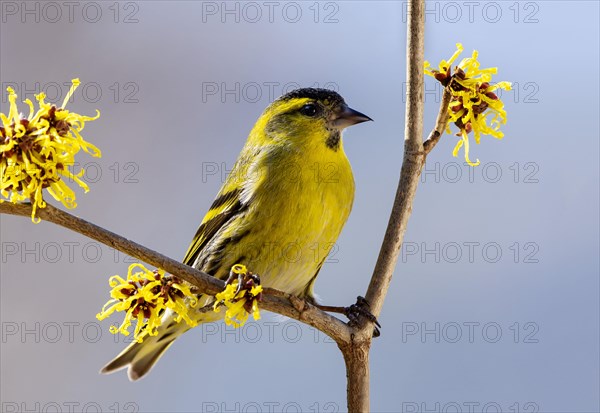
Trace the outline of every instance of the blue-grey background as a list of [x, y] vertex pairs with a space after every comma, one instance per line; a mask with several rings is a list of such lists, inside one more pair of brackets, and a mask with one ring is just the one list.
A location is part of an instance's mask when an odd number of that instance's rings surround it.
[[[498, 80], [514, 81], [514, 91], [503, 93], [509, 118], [503, 142], [485, 136], [471, 151], [483, 164], [472, 170], [450, 154], [457, 138], [447, 134], [429, 158], [416, 199], [403, 251], [380, 319], [384, 334], [373, 342], [371, 369], [373, 411], [599, 412], [598, 112], [599, 7], [596, 1], [428, 2], [426, 58], [434, 63], [451, 55], [458, 40], [465, 44], [465, 55], [478, 48], [483, 67], [499, 66]], [[90, 193], [79, 192], [76, 214], [173, 257], [180, 259], [258, 115], [273, 98], [298, 85], [336, 87], [351, 105], [376, 120], [347, 130], [344, 144], [355, 173], [357, 190], [354, 210], [315, 288], [326, 304], [348, 305], [366, 290], [387, 221], [399, 174], [404, 125], [406, 3], [398, 1], [280, 2], [1, 2], [0, 39], [1, 110], [7, 112], [5, 89], [11, 84], [23, 99], [41, 90], [60, 104], [73, 76], [84, 82], [67, 108], [89, 115], [101, 109], [101, 120], [87, 124], [84, 136], [103, 150], [103, 158], [78, 157], [87, 168]], [[343, 361], [334, 343], [308, 327], [270, 315], [235, 332], [216, 323], [188, 333], [173, 346], [146, 379], [130, 384], [124, 372], [102, 377], [97, 370], [125, 346], [124, 340], [107, 332], [113, 318], [99, 324], [94, 317], [108, 297], [108, 276], [126, 273], [130, 258], [47, 222], [34, 226], [29, 219], [1, 216], [1, 397], [3, 411], [345, 411], [345, 375]], [[428, 78], [426, 102], [426, 132], [432, 127], [441, 90]]]

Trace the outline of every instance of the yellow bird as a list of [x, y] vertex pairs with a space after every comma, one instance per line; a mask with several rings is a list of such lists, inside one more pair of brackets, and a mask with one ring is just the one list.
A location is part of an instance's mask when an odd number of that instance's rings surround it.
[[[347, 220], [352, 208], [355, 186], [351, 167], [343, 148], [342, 131], [349, 126], [371, 120], [368, 116], [349, 108], [338, 93], [323, 89], [306, 88], [292, 91], [273, 102], [257, 120], [233, 168], [199, 227], [183, 260], [187, 264], [221, 279], [227, 279], [231, 266], [240, 263], [260, 276], [262, 285], [314, 301], [313, 288], [318, 273]], [[102, 369], [101, 373], [111, 373], [126, 366], [130, 380], [137, 380], [148, 372], [174, 340], [191, 328], [185, 323], [177, 323], [171, 310], [165, 312], [157, 336], [148, 336], [140, 343], [134, 342]], [[212, 322], [223, 318], [223, 313], [207, 312], [191, 312], [192, 316], [201, 323]], [[199, 308], [212, 302], [213, 297], [201, 296]]]

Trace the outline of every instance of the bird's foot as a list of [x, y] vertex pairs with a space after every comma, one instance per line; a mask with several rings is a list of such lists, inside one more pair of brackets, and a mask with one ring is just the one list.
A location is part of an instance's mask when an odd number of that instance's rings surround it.
[[[232, 298], [236, 299], [243, 298], [239, 294], [243, 289], [245, 292], [244, 296], [251, 298], [255, 297], [257, 301], [262, 301], [262, 289], [258, 293], [254, 293], [254, 290], [261, 285], [260, 276], [251, 272], [243, 264], [237, 264], [232, 267], [228, 278], [226, 281], [226, 286], [237, 282], [237, 286]], [[245, 305], [245, 309], [249, 312], [252, 312], [253, 299], [248, 299]]]
[[376, 317], [371, 313], [368, 301], [363, 296], [358, 296], [356, 303], [346, 307], [339, 307], [319, 305], [315, 303], [314, 305], [320, 309], [327, 312], [334, 312], [343, 314], [349, 319], [348, 325], [353, 327], [357, 325], [361, 317], [365, 317], [374, 324], [373, 337], [380, 337], [380, 330], [381, 326]]
[[361, 317], [365, 317], [375, 325], [373, 333], [373, 337], [380, 337], [380, 330], [381, 326], [376, 317], [371, 313], [370, 309], [370, 305], [368, 301], [362, 296], [358, 296], [356, 303], [348, 307], [345, 307], [345, 311], [344, 313], [349, 320], [349, 326], [356, 326]]

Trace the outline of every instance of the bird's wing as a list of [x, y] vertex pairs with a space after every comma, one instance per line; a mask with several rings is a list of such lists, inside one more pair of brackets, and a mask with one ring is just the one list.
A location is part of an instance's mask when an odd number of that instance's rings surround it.
[[[197, 261], [204, 249], [210, 246], [213, 241], [219, 241], [214, 238], [221, 229], [246, 212], [249, 208], [251, 195], [258, 185], [257, 181], [247, 178], [255, 175], [249, 170], [261, 164], [258, 160], [262, 148], [246, 144], [239, 156], [213, 203], [203, 219], [182, 261], [187, 265], [198, 267]], [[199, 268], [204, 271], [207, 269]]]
[[247, 205], [243, 204], [240, 198], [243, 189], [238, 188], [227, 191], [225, 186], [221, 191], [209, 209], [197, 231], [184, 257], [183, 262], [187, 265], [194, 266], [196, 260], [203, 249], [221, 228], [236, 216], [245, 210]]

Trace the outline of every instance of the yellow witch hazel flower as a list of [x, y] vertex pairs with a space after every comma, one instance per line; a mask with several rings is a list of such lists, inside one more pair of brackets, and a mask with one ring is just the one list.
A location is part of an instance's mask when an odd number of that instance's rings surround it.
[[8, 88], [9, 111], [8, 115], [0, 113], [1, 122], [0, 131], [0, 202], [9, 201], [13, 203], [32, 201], [32, 222], [40, 222], [36, 215], [36, 209], [46, 207], [42, 194], [43, 189], [68, 208], [76, 207], [75, 194], [64, 182], [63, 177], [71, 179], [87, 192], [90, 188], [80, 179], [86, 171], [82, 170], [76, 174], [71, 173], [67, 168], [74, 165], [74, 157], [81, 149], [95, 157], [101, 157], [100, 150], [83, 139], [80, 133], [84, 128], [85, 122], [97, 119], [100, 115], [99, 110], [94, 118], [67, 111], [65, 106], [79, 84], [79, 79], [73, 79], [71, 87], [60, 108], [45, 102], [45, 93], [36, 94], [39, 108], [36, 112], [30, 99], [23, 101], [29, 106], [30, 112], [26, 119], [19, 113], [16, 102], [18, 97], [12, 88]]
[[126, 336], [130, 335], [129, 328], [135, 318], [136, 326], [134, 332], [135, 341], [142, 342], [146, 335], [154, 336], [158, 334], [158, 328], [161, 324], [161, 317], [165, 309], [171, 309], [177, 314], [176, 321], [184, 320], [190, 327], [194, 327], [198, 324], [188, 316], [189, 308], [195, 308], [198, 302], [196, 294], [192, 293], [189, 287], [176, 277], [167, 274], [162, 270], [149, 271], [143, 264], [136, 263], [129, 266], [127, 280], [117, 275], [109, 278], [109, 284], [112, 288], [110, 295], [112, 299], [108, 301], [96, 316], [97, 320], [104, 320], [117, 310], [126, 312], [124, 320], [119, 327], [113, 326], [109, 329], [112, 334], [120, 333]]
[[[464, 59], [456, 66], [453, 73], [451, 66], [458, 57], [464, 50], [462, 44], [457, 43], [457, 50], [448, 61], [442, 60], [439, 65], [438, 69], [432, 69], [429, 62], [425, 62], [425, 73], [441, 82], [444, 87], [449, 87], [452, 97], [448, 110], [449, 116], [449, 123], [453, 122], [460, 130], [458, 134], [462, 139], [458, 141], [453, 151], [453, 156], [457, 157], [460, 149], [464, 146], [466, 162], [473, 167], [479, 165], [479, 160], [472, 162], [469, 157], [469, 132], [474, 133], [476, 143], [479, 144], [481, 135], [490, 135], [498, 139], [502, 139], [504, 135], [499, 129], [501, 124], [506, 124], [506, 114], [503, 103], [494, 92], [496, 89], [511, 90], [511, 82], [501, 82], [491, 85], [492, 75], [497, 73], [497, 68], [480, 69], [477, 50], [473, 51], [472, 56]], [[451, 133], [449, 124], [445, 132]]]
[[258, 275], [249, 272], [245, 266], [241, 264], [236, 264], [231, 268], [230, 275], [227, 281], [225, 290], [215, 296], [215, 300], [213, 307], [215, 312], [221, 311], [220, 306], [225, 305], [227, 309], [225, 316], [225, 323], [236, 328], [242, 327], [248, 319], [251, 312], [254, 319], [259, 321], [260, 315], [258, 304], [262, 297], [262, 288]]

